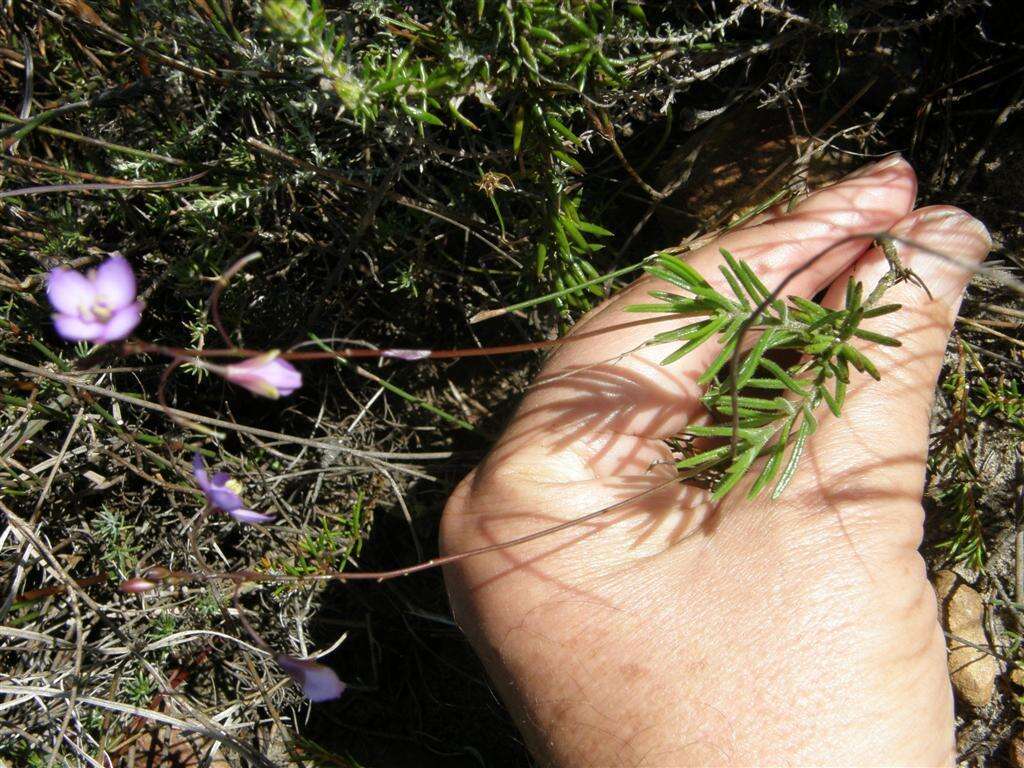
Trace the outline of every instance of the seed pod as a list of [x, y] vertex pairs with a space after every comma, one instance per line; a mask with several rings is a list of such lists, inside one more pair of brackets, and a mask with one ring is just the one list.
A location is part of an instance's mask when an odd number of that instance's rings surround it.
[[136, 577], [123, 581], [119, 586], [119, 590], [128, 593], [143, 593], [155, 589], [158, 585], [154, 582], [141, 577]]
[[143, 575], [145, 579], [158, 582], [167, 578], [172, 572], [166, 567], [160, 565], [156, 565], [146, 569]]

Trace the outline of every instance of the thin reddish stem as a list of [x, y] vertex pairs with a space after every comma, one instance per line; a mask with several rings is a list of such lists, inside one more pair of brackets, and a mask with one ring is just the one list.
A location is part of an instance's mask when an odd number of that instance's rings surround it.
[[[451, 359], [522, 353], [549, 349], [593, 338], [614, 329], [608, 328], [599, 330], [574, 334], [556, 339], [480, 348], [476, 347], [443, 349], [438, 350], [398, 348], [346, 348], [325, 351], [283, 352], [279, 358], [291, 361], [307, 361], [336, 359], [383, 358], [403, 359], [408, 353], [415, 353], [415, 359]], [[214, 349], [203, 349], [168, 347], [143, 341], [125, 342], [122, 348], [123, 354], [155, 354], [178, 358], [247, 358], [266, 354], [266, 350], [237, 347]], [[642, 323], [653, 321], [644, 319], [635, 322]]]
[[276, 657], [276, 654], [270, 645], [254, 627], [246, 617], [239, 600], [241, 587], [244, 582], [236, 578], [232, 596], [232, 602], [236, 612], [236, 618], [242, 626], [254, 644], [269, 654]]
[[233, 277], [250, 263], [262, 257], [259, 252], [254, 252], [236, 261], [220, 276], [211, 292], [209, 302], [211, 318], [218, 331], [226, 344], [232, 348], [236, 346], [230, 337], [221, 319], [219, 304], [219, 300], [222, 293], [226, 288]]
[[[698, 470], [691, 470], [665, 480], [631, 497], [564, 522], [513, 539], [427, 560], [413, 565], [384, 571], [351, 573], [335, 571], [307, 576], [288, 576], [248, 571], [196, 573], [191, 575], [195, 580], [226, 579], [235, 582], [290, 583], [316, 581], [340, 581], [369, 580], [381, 582], [398, 578], [461, 561], [473, 557], [517, 546], [546, 537], [623, 508], [672, 484], [686, 480], [696, 475]], [[175, 571], [171, 576], [177, 584], [187, 580], [187, 574]]]
[[679, 482], [683, 475], [668, 479], [642, 492], [622, 501], [547, 528], [513, 539], [476, 548], [462, 552], [431, 559], [412, 566], [387, 571], [375, 572], [339, 573], [313, 577], [317, 580], [347, 581], [352, 580], [374, 580], [381, 582], [454, 563], [459, 561], [531, 542], [584, 523], [603, 515], [623, 508], [674, 483]]

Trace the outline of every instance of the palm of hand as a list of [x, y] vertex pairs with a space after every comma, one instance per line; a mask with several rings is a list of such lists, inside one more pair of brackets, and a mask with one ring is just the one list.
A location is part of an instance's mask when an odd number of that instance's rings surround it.
[[[553, 355], [497, 447], [453, 495], [443, 521], [444, 548], [455, 552], [516, 537], [643, 494], [620, 509], [526, 545], [459, 562], [447, 574], [457, 615], [540, 759], [557, 764], [942, 764], [952, 759], [952, 704], [934, 601], [918, 552], [923, 514], [920, 504], [932, 387], [965, 277], [960, 271], [908, 252], [936, 300], [907, 285], [892, 290], [908, 308], [874, 327], [904, 340], [901, 349], [870, 351], [883, 373], [882, 384], [853, 383], [842, 419], [827, 419], [810, 441], [796, 476], [781, 500], [747, 500], [742, 486], [715, 505], [702, 490], [665, 481], [675, 474], [664, 439], [703, 414], [695, 382], [716, 349], [701, 349], [671, 367], [660, 367], [661, 348], [630, 351], [678, 320], [632, 321], [620, 310], [643, 299], [653, 285], [643, 280], [581, 321], [574, 334], [586, 337]], [[751, 263], [771, 286], [807, 258], [851, 233], [889, 228], [928, 245], [978, 261], [989, 248], [983, 227], [953, 208], [912, 212], [914, 177], [906, 163], [890, 161], [808, 197], [793, 213], [773, 215], [694, 253], [690, 261], [706, 276], [714, 275], [719, 244]], [[793, 284], [791, 292], [809, 296], [832, 284], [824, 302], [839, 302], [850, 271], [870, 288], [884, 270], [884, 260], [863, 241], [838, 246]]]

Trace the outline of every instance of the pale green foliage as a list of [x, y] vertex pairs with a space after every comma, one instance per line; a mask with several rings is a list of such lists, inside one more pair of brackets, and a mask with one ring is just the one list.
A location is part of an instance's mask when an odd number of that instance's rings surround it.
[[346, 38], [336, 35], [332, 27], [327, 23], [321, 3], [315, 0], [308, 4], [303, 0], [271, 0], [263, 5], [264, 16], [269, 26], [277, 35], [300, 48], [303, 53], [323, 75], [347, 109], [360, 117], [368, 109], [363, 85], [356, 80], [350, 68], [344, 61]]
[[157, 688], [150, 678], [145, 670], [139, 669], [132, 675], [123, 679], [122, 683], [124, 694], [127, 700], [136, 705], [141, 706], [147, 706], [156, 692]]
[[136, 561], [141, 550], [141, 545], [136, 541], [134, 529], [127, 522], [123, 513], [103, 507], [98, 514], [95, 526], [96, 535], [103, 546], [102, 558], [104, 562], [118, 573], [125, 574], [132, 564]]
[[[499, 124], [513, 154], [521, 160], [520, 181], [529, 180], [544, 211], [534, 219], [546, 225], [538, 236], [532, 237], [536, 277], [559, 291], [575, 288], [599, 275], [592, 258], [603, 246], [595, 240], [613, 234], [584, 216], [575, 179], [586, 172], [577, 155], [588, 148], [579, 126], [588, 126], [587, 104], [613, 103], [621, 89], [650, 76], [652, 51], [665, 47], [660, 41], [639, 43], [647, 24], [639, 4], [599, 0], [589, 3], [481, 0], [476, 5], [476, 18], [465, 19], [451, 6], [430, 26], [392, 7], [393, 16], [380, 16], [390, 31], [355, 49], [348, 47], [318, 0], [266, 0], [262, 14], [272, 32], [296, 51], [304, 64], [322, 77], [322, 84], [336, 94], [346, 114], [366, 130], [383, 130], [384, 117], [405, 119], [424, 138], [428, 129], [458, 129], [480, 135]], [[558, 306], [584, 309], [603, 292], [592, 285], [558, 299]], [[478, 189], [489, 197], [504, 235], [506, 223], [494, 191], [518, 189], [481, 183]]]

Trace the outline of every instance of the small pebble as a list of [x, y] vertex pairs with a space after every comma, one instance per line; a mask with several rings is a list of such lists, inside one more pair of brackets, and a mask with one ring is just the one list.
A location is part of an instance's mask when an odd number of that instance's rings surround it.
[[1024, 734], [1018, 734], [1010, 740], [1008, 751], [1011, 763], [1017, 768], [1024, 768]]
[[1024, 688], [1024, 668], [1014, 668], [1010, 674], [1010, 680], [1016, 686]]
[[934, 584], [939, 604], [939, 615], [941, 623], [948, 633], [962, 639], [973, 645], [964, 644], [947, 637], [948, 653], [947, 661], [953, 687], [960, 699], [976, 708], [983, 708], [988, 704], [994, 694], [996, 678], [999, 672], [998, 660], [994, 656], [971, 646], [989, 648], [989, 641], [984, 630], [984, 601], [979, 593], [970, 587], [954, 571], [944, 570], [934, 574]]

